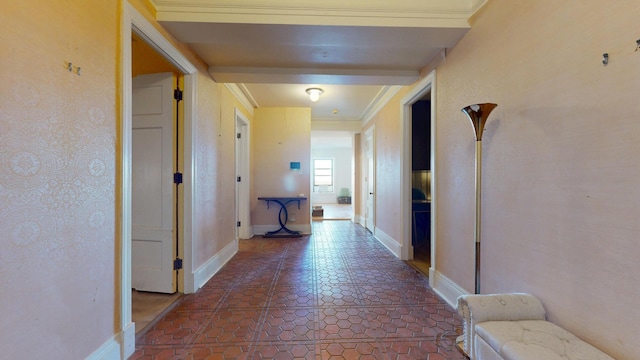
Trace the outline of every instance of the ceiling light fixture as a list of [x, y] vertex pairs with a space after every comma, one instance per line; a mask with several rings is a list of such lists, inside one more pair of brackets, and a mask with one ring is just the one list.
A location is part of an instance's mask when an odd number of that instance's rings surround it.
[[306, 88], [306, 93], [309, 94], [310, 100], [314, 102], [318, 101], [318, 100], [320, 96], [324, 91], [322, 89], [318, 88], [308, 88], [307, 90]]

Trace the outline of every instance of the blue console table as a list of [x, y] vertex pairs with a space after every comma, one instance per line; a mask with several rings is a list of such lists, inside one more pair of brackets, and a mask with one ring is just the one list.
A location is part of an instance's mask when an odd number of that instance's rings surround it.
[[288, 216], [287, 205], [293, 202], [297, 202], [298, 208], [300, 210], [300, 204], [302, 200], [306, 200], [306, 197], [259, 197], [258, 200], [262, 200], [267, 202], [267, 208], [269, 208], [271, 202], [277, 203], [280, 207], [278, 215], [278, 221], [280, 225], [280, 229], [273, 231], [267, 232], [263, 237], [302, 237], [301, 232], [292, 230], [286, 227], [286, 224], [288, 220]]

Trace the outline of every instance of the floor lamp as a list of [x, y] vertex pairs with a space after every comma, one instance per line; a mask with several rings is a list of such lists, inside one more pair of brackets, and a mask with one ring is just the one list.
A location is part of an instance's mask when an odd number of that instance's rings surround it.
[[482, 149], [482, 135], [486, 121], [490, 113], [498, 105], [493, 103], [478, 104], [470, 105], [462, 109], [470, 120], [475, 132], [476, 141], [475, 180], [475, 193], [476, 197], [475, 208], [475, 294], [480, 294], [480, 272], [481, 216], [481, 171]]

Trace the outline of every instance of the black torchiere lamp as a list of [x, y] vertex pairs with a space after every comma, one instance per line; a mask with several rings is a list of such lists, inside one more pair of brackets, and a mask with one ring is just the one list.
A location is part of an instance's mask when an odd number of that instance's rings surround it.
[[486, 121], [490, 113], [498, 105], [493, 103], [478, 104], [470, 105], [462, 109], [470, 120], [475, 132], [476, 141], [475, 180], [475, 196], [476, 194], [475, 213], [475, 294], [480, 294], [480, 272], [481, 216], [481, 170], [482, 148], [482, 135]]

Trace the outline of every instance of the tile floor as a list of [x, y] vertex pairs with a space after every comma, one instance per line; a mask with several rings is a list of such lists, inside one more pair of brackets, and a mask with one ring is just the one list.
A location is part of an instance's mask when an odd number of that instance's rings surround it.
[[461, 320], [453, 309], [437, 297], [429, 287], [427, 278], [395, 257], [363, 228], [349, 221], [326, 222], [313, 222], [313, 235], [300, 238], [256, 238], [240, 241], [239, 253], [195, 294], [184, 295], [180, 303], [141, 337], [132, 359], [435, 359], [465, 359], [453, 344], [460, 331]]

